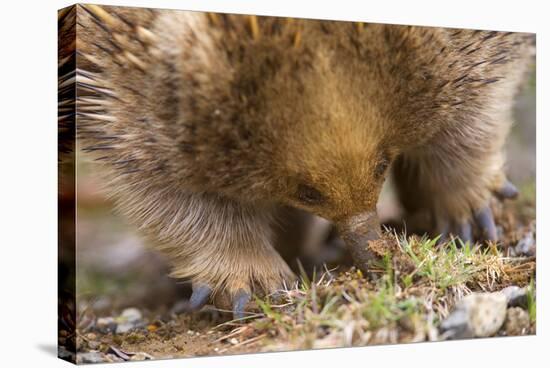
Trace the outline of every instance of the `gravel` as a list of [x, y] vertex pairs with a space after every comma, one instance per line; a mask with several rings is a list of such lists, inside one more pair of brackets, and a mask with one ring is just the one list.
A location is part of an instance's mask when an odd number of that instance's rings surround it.
[[504, 326], [504, 330], [507, 336], [515, 336], [524, 335], [529, 328], [530, 324], [529, 314], [523, 309], [519, 307], [512, 307], [507, 310], [507, 314], [506, 319]]
[[441, 335], [442, 339], [456, 339], [476, 337], [487, 337], [495, 335], [501, 328], [506, 318], [507, 306], [507, 299], [505, 294], [501, 292], [493, 293], [473, 293], [465, 297], [456, 305], [455, 309], [442, 323], [440, 327]]

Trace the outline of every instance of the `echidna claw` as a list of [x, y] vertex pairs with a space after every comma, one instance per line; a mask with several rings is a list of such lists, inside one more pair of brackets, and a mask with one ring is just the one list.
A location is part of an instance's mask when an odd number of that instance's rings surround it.
[[[473, 211], [473, 218], [460, 222], [454, 221], [451, 219], [442, 220], [437, 218], [440, 236], [437, 242], [438, 245], [444, 243], [449, 240], [449, 235], [461, 239], [463, 243], [473, 243], [474, 237], [474, 226], [476, 229], [476, 240], [484, 241], [496, 242], [498, 239], [496, 226], [491, 206], [487, 205], [476, 211]], [[502, 186], [494, 191], [494, 195], [500, 200], [511, 199], [515, 199], [519, 195], [519, 191], [510, 181], [506, 180]]]
[[194, 284], [192, 294], [189, 301], [188, 308], [188, 312], [196, 311], [202, 308], [207, 302], [211, 294], [212, 290], [209, 286], [202, 284]]
[[458, 236], [463, 242], [465, 245], [468, 241], [471, 244], [473, 242], [472, 229], [471, 223], [467, 220], [458, 226]]
[[488, 205], [474, 214], [475, 221], [479, 228], [481, 232], [481, 237], [486, 240], [493, 242], [497, 242], [497, 234], [496, 227], [491, 208]]
[[500, 188], [494, 192], [495, 196], [501, 200], [508, 199], [514, 199], [518, 197], [519, 193], [518, 189], [509, 181], [506, 181], [501, 188]]
[[241, 319], [245, 317], [245, 308], [251, 297], [250, 293], [249, 293], [242, 289], [241, 289], [239, 290], [238, 290], [234, 297], [233, 302], [233, 315], [234, 319]]
[[449, 223], [447, 220], [440, 225], [440, 233], [439, 237], [437, 241], [437, 245], [440, 245], [446, 243], [449, 239]]

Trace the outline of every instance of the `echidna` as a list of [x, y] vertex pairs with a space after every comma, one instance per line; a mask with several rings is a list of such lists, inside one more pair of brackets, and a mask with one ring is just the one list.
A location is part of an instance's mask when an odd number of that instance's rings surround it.
[[427, 211], [434, 220], [432, 235], [448, 232], [472, 241], [472, 229], [478, 229], [481, 239], [496, 240], [495, 224], [488, 204], [492, 193], [511, 198], [517, 190], [504, 179], [502, 147], [510, 126], [513, 96], [528, 64], [534, 38], [530, 34], [205, 13], [79, 5], [60, 12], [60, 79], [62, 135], [71, 131], [72, 81], [76, 81], [76, 127], [85, 151], [90, 152], [109, 169], [108, 189], [122, 212], [167, 255], [173, 266], [172, 277], [191, 279], [194, 287], [189, 309], [198, 309], [211, 298], [220, 305], [232, 304], [235, 316], [241, 318], [251, 293], [270, 293], [294, 276], [274, 247], [275, 233], [285, 207], [301, 209], [333, 221], [361, 269], [367, 266], [366, 242], [379, 236], [376, 203], [384, 180], [392, 172], [402, 204], [409, 213]]

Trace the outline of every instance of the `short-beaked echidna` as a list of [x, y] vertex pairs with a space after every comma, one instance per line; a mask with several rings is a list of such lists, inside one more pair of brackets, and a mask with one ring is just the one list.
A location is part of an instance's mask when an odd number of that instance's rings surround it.
[[[193, 280], [192, 309], [200, 308], [212, 295], [222, 305], [230, 303], [239, 318], [251, 293], [273, 292], [294, 276], [272, 245], [282, 208], [299, 208], [334, 222], [360, 268], [367, 266], [366, 242], [377, 237], [376, 203], [384, 180], [392, 172], [400, 199], [407, 212], [428, 211], [434, 220], [433, 235], [448, 231], [470, 241], [473, 228], [485, 239], [496, 240], [495, 226], [488, 203], [492, 193], [512, 197], [516, 191], [504, 178], [502, 149], [511, 121], [511, 107], [516, 89], [528, 65], [533, 43], [532, 34], [345, 22], [83, 5], [60, 11], [60, 58], [61, 134], [74, 132], [68, 107], [76, 97], [76, 130], [84, 151], [90, 152], [107, 167], [110, 182], [106, 186], [121, 211], [168, 256], [173, 267], [172, 276]], [[76, 95], [69, 87], [76, 81]]]

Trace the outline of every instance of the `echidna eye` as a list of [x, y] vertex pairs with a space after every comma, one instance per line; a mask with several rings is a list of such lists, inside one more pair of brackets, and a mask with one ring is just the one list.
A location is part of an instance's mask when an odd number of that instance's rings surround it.
[[389, 166], [390, 162], [388, 159], [384, 158], [382, 160], [378, 162], [376, 166], [375, 165], [374, 173], [376, 177], [381, 177], [386, 171]]
[[300, 201], [304, 203], [312, 205], [316, 205], [320, 204], [324, 201], [324, 197], [322, 193], [316, 189], [308, 185], [300, 184], [298, 190], [297, 196]]

